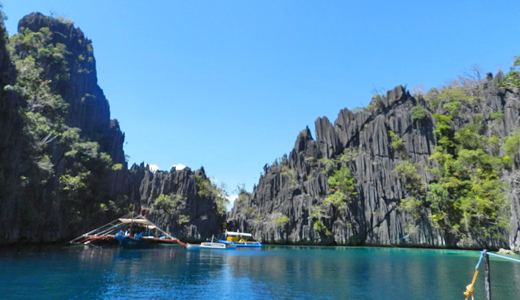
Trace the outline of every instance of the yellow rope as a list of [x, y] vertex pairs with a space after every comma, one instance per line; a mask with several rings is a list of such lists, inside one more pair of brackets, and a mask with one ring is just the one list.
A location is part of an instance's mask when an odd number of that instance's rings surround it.
[[479, 269], [475, 270], [474, 276], [472, 281], [470, 285], [466, 286], [466, 290], [463, 294], [466, 296], [465, 300], [468, 300], [471, 295], [472, 300], [474, 300], [473, 296], [474, 288], [474, 284], [476, 280], [478, 274], [478, 270]]

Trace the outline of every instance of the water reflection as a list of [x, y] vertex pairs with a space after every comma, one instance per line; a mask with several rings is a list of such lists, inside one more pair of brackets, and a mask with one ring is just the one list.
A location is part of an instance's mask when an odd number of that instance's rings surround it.
[[[213, 299], [450, 299], [459, 298], [471, 279], [479, 253], [468, 251], [412, 249], [356, 248], [346, 247], [268, 246], [261, 249], [213, 250], [190, 251], [180, 247], [164, 247], [142, 250], [123, 250], [116, 248], [85, 248], [81, 247], [51, 248], [0, 252], [0, 299], [128, 299], [170, 299], [174, 298]], [[493, 293], [496, 299], [516, 299], [520, 292], [520, 268], [513, 263], [497, 259], [491, 259]], [[477, 283], [476, 295], [483, 295], [483, 277], [479, 276]]]

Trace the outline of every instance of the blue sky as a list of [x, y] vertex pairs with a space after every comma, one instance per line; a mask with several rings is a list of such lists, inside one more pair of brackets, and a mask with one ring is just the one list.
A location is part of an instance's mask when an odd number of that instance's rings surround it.
[[110, 102], [112, 118], [118, 119], [126, 136], [125, 152], [130, 156], [130, 163], [147, 162], [165, 170], [178, 163], [196, 169], [202, 166], [218, 183], [225, 182], [231, 196], [238, 183], [244, 183], [250, 192], [259, 179], [262, 166], [291, 151], [298, 133], [307, 126], [314, 132], [314, 120], [325, 115], [334, 122], [340, 109], [366, 106], [371, 98], [373, 89], [390, 89], [400, 84], [410, 87], [424, 85], [428, 88], [438, 86], [476, 64], [485, 71], [509, 70], [514, 55], [520, 55], [520, 7], [516, 1], [295, 1], [171, 1], [97, 0], [81, 1], [59, 0], [3, 0], [4, 10], [9, 18], [6, 23], [10, 35], [15, 34], [18, 20], [28, 13], [38, 11], [48, 15], [52, 12], [74, 21], [93, 42], [100, 85]]

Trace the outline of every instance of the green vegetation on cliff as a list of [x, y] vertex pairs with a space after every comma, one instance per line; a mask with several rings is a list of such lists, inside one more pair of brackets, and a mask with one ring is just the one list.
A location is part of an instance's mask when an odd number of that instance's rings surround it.
[[457, 132], [453, 131], [448, 123], [452, 117], [434, 115], [438, 123], [435, 132], [438, 143], [434, 153], [430, 158], [437, 165], [430, 171], [437, 176], [437, 180], [429, 185], [427, 200], [432, 211], [431, 219], [442, 230], [465, 237], [471, 237], [475, 234], [487, 238], [495, 238], [501, 235], [507, 228], [509, 220], [509, 204], [506, 197], [504, 184], [499, 180], [505, 166], [502, 158], [484, 152], [487, 138], [480, 134], [482, 126], [478, 124], [468, 124]]
[[[473, 122], [460, 126], [455, 130], [452, 124], [460, 124], [459, 114], [462, 106], [473, 106], [482, 100], [478, 97], [482, 84], [475, 84], [468, 90], [458, 85], [445, 87], [440, 91], [432, 89], [429, 93], [429, 100], [433, 108], [443, 101], [444, 115], [434, 113], [433, 117], [436, 121], [434, 132], [437, 143], [434, 152], [429, 159], [434, 166], [428, 170], [434, 180], [428, 184], [419, 177], [416, 167], [406, 160], [402, 161], [395, 169], [410, 195], [400, 203], [400, 209], [407, 211], [413, 215], [415, 219], [419, 219], [424, 208], [431, 209], [429, 217], [435, 226], [447, 235], [458, 236], [462, 238], [503, 238], [509, 224], [509, 204], [506, 185], [501, 179], [504, 171], [511, 168], [513, 159], [509, 158], [518, 153], [519, 135], [510, 136], [501, 141], [495, 134], [488, 138], [484, 133], [485, 126], [491, 128], [502, 118], [503, 112], [490, 112], [491, 123], [487, 124], [482, 115], [477, 113]], [[505, 156], [499, 156], [498, 152], [501, 142], [504, 142]], [[423, 110], [414, 108], [412, 118], [420, 118], [416, 113]]]
[[[110, 155], [101, 151], [98, 143], [82, 136], [79, 128], [67, 126], [66, 122], [69, 106], [58, 91], [63, 90], [70, 77], [66, 56], [70, 54], [64, 44], [53, 42], [53, 33], [46, 27], [42, 27], [37, 33], [27, 29], [11, 38], [9, 44], [9, 54], [16, 67], [17, 74], [16, 83], [4, 89], [16, 92], [25, 105], [20, 112], [25, 122], [23, 130], [26, 145], [24, 149], [24, 163], [21, 167], [23, 187], [26, 195], [25, 199], [37, 199], [46, 195], [60, 198], [59, 208], [68, 212], [69, 222], [86, 224], [93, 214], [109, 210], [113, 212], [118, 211], [124, 203], [117, 203], [109, 195], [108, 177], [113, 168], [120, 168], [120, 166], [114, 166]], [[39, 210], [37, 202], [26, 200], [23, 208], [26, 212], [22, 215], [32, 218]]]
[[508, 88], [513, 90], [517, 93], [520, 89], [520, 56], [516, 56], [512, 67], [511, 68], [510, 72], [506, 75], [504, 81], [500, 82], [500, 86]]
[[161, 210], [165, 214], [175, 219], [178, 225], [181, 225], [185, 223], [189, 222], [189, 217], [187, 216], [185, 211], [186, 207], [186, 198], [178, 194], [174, 195], [168, 195], [160, 194], [154, 202], [153, 204], [155, 208]]

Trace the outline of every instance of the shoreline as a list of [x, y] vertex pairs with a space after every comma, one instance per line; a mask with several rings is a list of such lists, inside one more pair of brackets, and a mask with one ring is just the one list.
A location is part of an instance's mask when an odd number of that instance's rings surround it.
[[[407, 245], [343, 245], [337, 244], [333, 245], [315, 244], [290, 244], [268, 243], [262, 243], [263, 246], [271, 247], [275, 246], [298, 247], [309, 247], [332, 248], [338, 247], [361, 248], [386, 248], [409, 249], [417, 249], [440, 250], [453, 250], [476, 251], [480, 251], [484, 249], [490, 251], [497, 252], [501, 249], [512, 251], [513, 250], [504, 248], [480, 248], [472, 247], [474, 248], [449, 247], [451, 246], [446, 247]], [[0, 244], [0, 251], [7, 250], [25, 248], [32, 249], [42, 247], [78, 247], [82, 245], [72, 245], [67, 242], [47, 242], [43, 243], [21, 242], [15, 242], [17, 243], [4, 244]], [[513, 251], [514, 255], [520, 255], [519, 253]]]

